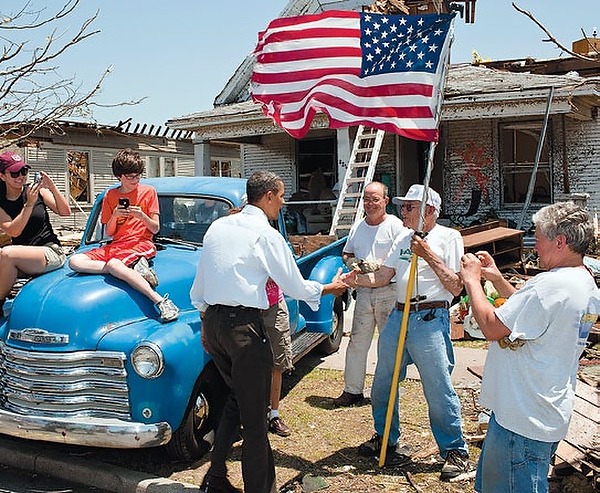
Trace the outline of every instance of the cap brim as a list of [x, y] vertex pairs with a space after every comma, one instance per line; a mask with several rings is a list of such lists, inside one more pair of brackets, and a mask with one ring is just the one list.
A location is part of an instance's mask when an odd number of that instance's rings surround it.
[[393, 197], [392, 199], [392, 203], [398, 205], [402, 205], [403, 203], [406, 199], [403, 197]]
[[30, 166], [24, 162], [20, 162], [16, 163], [13, 163], [9, 166], [4, 169], [4, 173], [9, 172], [17, 172], [24, 168], [26, 168], [30, 169]]

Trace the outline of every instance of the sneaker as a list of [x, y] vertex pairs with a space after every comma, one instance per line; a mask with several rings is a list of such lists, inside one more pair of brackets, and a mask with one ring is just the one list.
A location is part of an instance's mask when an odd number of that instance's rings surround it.
[[147, 259], [144, 257], [140, 257], [133, 267], [133, 269], [137, 272], [149, 283], [151, 287], [155, 288], [159, 283], [156, 273], [150, 266]]
[[348, 407], [357, 404], [362, 403], [364, 399], [364, 394], [355, 394], [344, 391], [339, 397], [333, 399], [332, 402], [335, 407]]
[[384, 467], [397, 467], [402, 466], [412, 461], [412, 455], [400, 449], [397, 446], [390, 450], [389, 446], [386, 452]]
[[[372, 457], [379, 456], [381, 452], [381, 446], [382, 438], [376, 432], [369, 440], [362, 444], [358, 448], [358, 452], [361, 456], [368, 457]], [[396, 449], [396, 445], [388, 445], [386, 455], [392, 452]]]
[[166, 323], [174, 320], [178, 318], [179, 310], [175, 304], [168, 298], [168, 294], [165, 294], [161, 301], [155, 304], [160, 313], [161, 322]]
[[454, 449], [448, 451], [445, 460], [441, 473], [440, 478], [443, 481], [447, 481], [469, 471], [470, 467], [469, 456], [464, 454], [458, 450]]
[[277, 416], [270, 419], [268, 428], [269, 432], [276, 434], [283, 437], [288, 437], [291, 433], [291, 429], [285, 424], [281, 418]]

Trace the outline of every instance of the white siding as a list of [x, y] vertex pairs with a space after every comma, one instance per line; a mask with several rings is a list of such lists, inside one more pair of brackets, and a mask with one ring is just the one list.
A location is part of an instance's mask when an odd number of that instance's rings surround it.
[[248, 178], [253, 172], [261, 170], [268, 170], [273, 172], [280, 176], [284, 183], [286, 200], [296, 189], [295, 141], [286, 134], [271, 134], [273, 135], [263, 136], [263, 145], [254, 145], [246, 144], [242, 146], [241, 154], [242, 156], [242, 174], [244, 178]]

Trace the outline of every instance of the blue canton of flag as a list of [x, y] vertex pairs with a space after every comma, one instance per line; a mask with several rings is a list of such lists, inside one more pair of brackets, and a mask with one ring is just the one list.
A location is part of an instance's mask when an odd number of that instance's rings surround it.
[[418, 16], [407, 16], [361, 13], [360, 25], [361, 29], [361, 37], [360, 41], [362, 52], [361, 77], [365, 77], [380, 74], [414, 71], [432, 73], [436, 72], [445, 38], [451, 25], [453, 15], [445, 15], [429, 14]]

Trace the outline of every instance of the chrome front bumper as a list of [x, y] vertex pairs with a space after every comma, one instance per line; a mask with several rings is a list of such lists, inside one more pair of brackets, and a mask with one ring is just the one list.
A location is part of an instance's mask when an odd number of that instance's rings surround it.
[[166, 444], [171, 438], [172, 431], [170, 425], [165, 422], [147, 424], [123, 421], [118, 419], [80, 418], [53, 418], [21, 415], [0, 409], [0, 434], [34, 440], [48, 441], [67, 444], [111, 448], [132, 449], [154, 447]]

